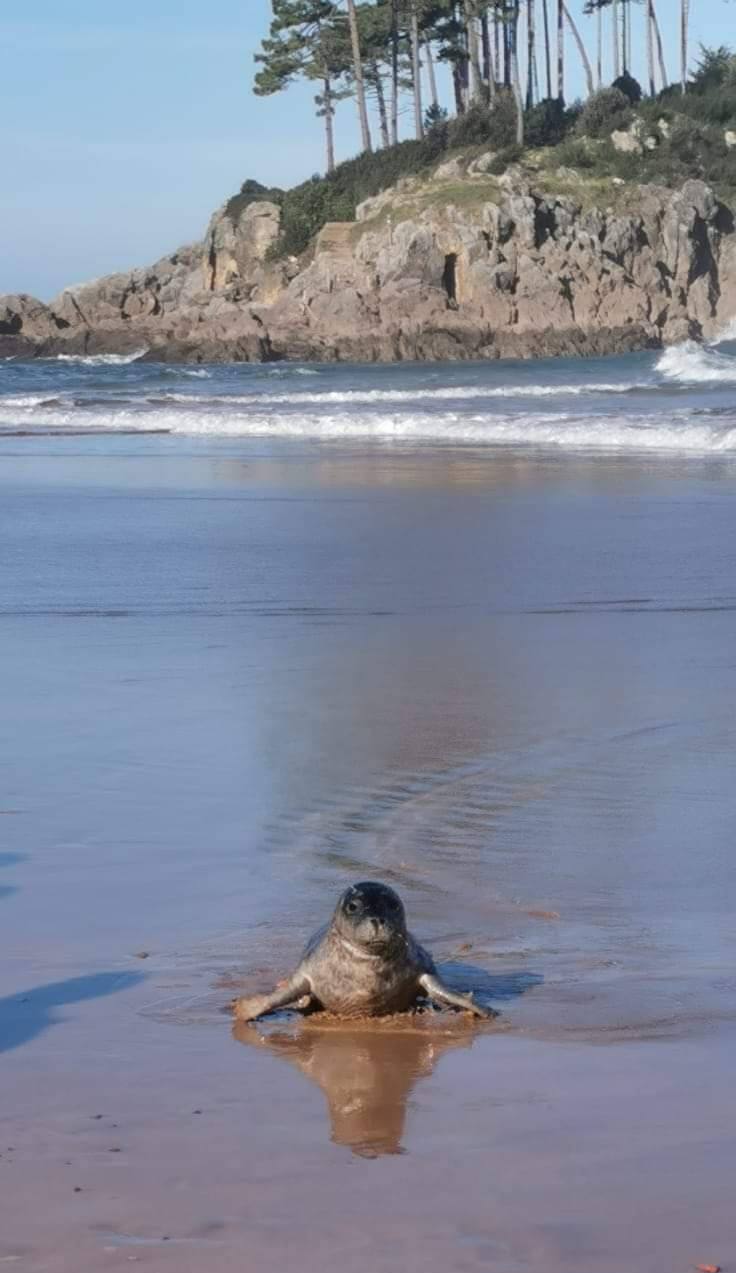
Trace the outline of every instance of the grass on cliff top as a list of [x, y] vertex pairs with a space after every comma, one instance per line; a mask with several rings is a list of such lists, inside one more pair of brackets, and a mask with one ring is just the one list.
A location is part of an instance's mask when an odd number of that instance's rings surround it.
[[383, 206], [375, 215], [355, 224], [352, 237], [356, 242], [364, 234], [382, 230], [390, 220], [394, 226], [417, 218], [425, 211], [431, 208], [451, 209], [449, 208], [471, 209], [487, 203], [500, 201], [501, 189], [497, 180], [489, 176], [465, 181], [459, 179], [433, 181]]
[[597, 175], [586, 173], [560, 165], [555, 152], [551, 152], [534, 174], [532, 182], [534, 189], [544, 195], [571, 199], [584, 211], [595, 209], [604, 210], [609, 207], [622, 212], [628, 209], [635, 210], [637, 198], [635, 186], [628, 183], [619, 184], [614, 175]]
[[[725, 202], [736, 202], [736, 148], [727, 145], [725, 132], [736, 127], [736, 58], [728, 49], [703, 50], [700, 64], [684, 96], [673, 86], [654, 98], [642, 100], [640, 86], [629, 76], [567, 110], [556, 99], [541, 102], [525, 114], [526, 149], [520, 152], [515, 146], [516, 118], [512, 95], [501, 92], [493, 110], [477, 105], [453, 120], [435, 122], [421, 141], [405, 141], [394, 147], [364, 154], [339, 165], [331, 175], [315, 177], [286, 192], [248, 181], [226, 206], [226, 213], [235, 221], [251, 201], [269, 199], [281, 207], [281, 234], [272, 256], [302, 255], [327, 221], [354, 221], [358, 204], [390, 188], [406, 177], [430, 178], [440, 163], [458, 156], [465, 164], [478, 153], [492, 151], [494, 158], [489, 174], [498, 176], [513, 162], [530, 163], [532, 181], [546, 194], [568, 194], [584, 206], [625, 205], [625, 186], [650, 183], [674, 187], [693, 177], [709, 182]], [[484, 191], [478, 177], [445, 181], [432, 179], [420, 193], [398, 191], [395, 208], [383, 210], [363, 226], [375, 225], [390, 214], [399, 221], [415, 210], [441, 203], [467, 206], [495, 196]], [[622, 153], [611, 143], [611, 133], [630, 129], [634, 125], [640, 129], [641, 153]]]

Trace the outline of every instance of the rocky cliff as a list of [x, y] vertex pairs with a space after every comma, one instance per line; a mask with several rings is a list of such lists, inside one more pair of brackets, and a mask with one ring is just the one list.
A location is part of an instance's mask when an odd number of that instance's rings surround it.
[[710, 335], [736, 313], [736, 233], [732, 214], [703, 183], [692, 181], [678, 189], [587, 180], [575, 171], [515, 168], [496, 178], [489, 176], [490, 157], [446, 161], [431, 177], [407, 179], [360, 207], [355, 222], [325, 225], [307, 259], [273, 260], [281, 216], [276, 203], [233, 199], [213, 216], [202, 244], [185, 247], [147, 269], [136, 269], [66, 290], [47, 306], [27, 296], [0, 296], [0, 356], [145, 351], [148, 358], [199, 361], [292, 359], [383, 361], [404, 359], [524, 357], [554, 354], [618, 352]]

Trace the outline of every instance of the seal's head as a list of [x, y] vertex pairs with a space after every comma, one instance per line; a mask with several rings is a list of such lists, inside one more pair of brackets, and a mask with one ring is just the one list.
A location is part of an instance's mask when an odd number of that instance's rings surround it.
[[358, 883], [347, 889], [338, 902], [333, 922], [340, 935], [352, 943], [376, 951], [388, 948], [406, 939], [406, 922], [404, 908], [400, 898], [394, 890], [382, 883], [368, 881]]

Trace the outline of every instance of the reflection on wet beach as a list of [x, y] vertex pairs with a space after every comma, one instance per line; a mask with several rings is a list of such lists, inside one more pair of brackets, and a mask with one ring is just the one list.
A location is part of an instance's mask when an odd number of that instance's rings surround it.
[[472, 1047], [480, 1027], [465, 1018], [440, 1024], [430, 1016], [425, 1020], [417, 1016], [398, 1023], [365, 1022], [361, 1023], [320, 1022], [317, 1017], [295, 1025], [292, 1030], [272, 1029], [236, 1022], [232, 1035], [240, 1044], [264, 1048], [277, 1057], [286, 1059], [323, 1091], [328, 1103], [331, 1141], [350, 1148], [357, 1156], [370, 1158], [402, 1152], [408, 1100], [417, 1082], [429, 1076], [444, 1053]]

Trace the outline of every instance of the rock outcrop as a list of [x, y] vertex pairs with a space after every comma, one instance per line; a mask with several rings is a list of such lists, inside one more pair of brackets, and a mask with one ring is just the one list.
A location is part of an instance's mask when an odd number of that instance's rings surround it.
[[0, 295], [0, 357], [31, 356], [40, 348], [52, 342], [65, 325], [63, 320], [56, 320], [50, 308], [27, 294]]
[[373, 361], [510, 357], [619, 352], [710, 335], [736, 312], [736, 236], [732, 214], [702, 182], [690, 181], [676, 192], [662, 187], [588, 183], [572, 170], [542, 173], [516, 167], [497, 179], [487, 174], [491, 163], [475, 156], [470, 167], [455, 159], [428, 179], [410, 178], [359, 207], [356, 222], [325, 225], [306, 260], [271, 260], [279, 233], [280, 209], [273, 202], [232, 200], [212, 218], [203, 243], [183, 248], [148, 268], [118, 274], [65, 291], [48, 306], [22, 295], [0, 298], [0, 355], [145, 351], [148, 358], [200, 361], [298, 359]]

